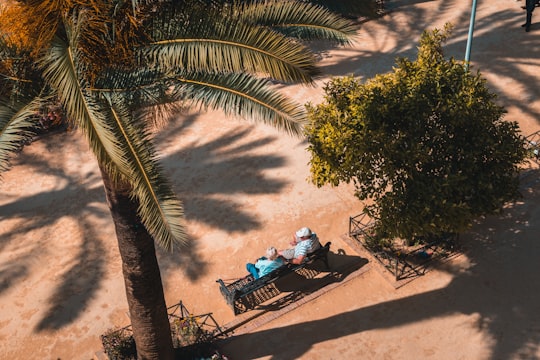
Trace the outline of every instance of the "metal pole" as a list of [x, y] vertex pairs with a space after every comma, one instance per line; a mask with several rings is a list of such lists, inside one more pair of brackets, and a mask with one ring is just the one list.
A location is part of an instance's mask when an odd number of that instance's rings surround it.
[[472, 4], [471, 15], [470, 24], [469, 28], [467, 44], [465, 58], [465, 69], [468, 70], [469, 66], [470, 58], [470, 54], [474, 27], [476, 10], [477, 4], [477, 0], [473, 0]]

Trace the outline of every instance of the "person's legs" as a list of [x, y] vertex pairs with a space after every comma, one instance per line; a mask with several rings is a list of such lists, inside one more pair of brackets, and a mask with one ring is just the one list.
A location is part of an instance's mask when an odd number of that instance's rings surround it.
[[532, 12], [527, 11], [525, 27], [525, 31], [528, 32], [530, 31], [530, 28], [532, 20]]
[[294, 248], [290, 249], [280, 251], [280, 255], [284, 257], [284, 258], [289, 260], [294, 258], [294, 254], [295, 252]]
[[532, 14], [534, 10], [536, 4], [536, 0], [526, 0], [526, 22], [524, 25], [526, 33], [527, 32], [529, 32], [532, 20]]
[[259, 278], [259, 274], [258, 270], [255, 266], [255, 265], [251, 263], [247, 263], [246, 266], [246, 268], [250, 274], [255, 278], [253, 279], [257, 279]]

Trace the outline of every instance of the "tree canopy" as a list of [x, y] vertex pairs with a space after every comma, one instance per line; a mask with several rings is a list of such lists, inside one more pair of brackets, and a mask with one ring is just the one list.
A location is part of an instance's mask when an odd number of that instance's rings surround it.
[[519, 198], [518, 177], [519, 166], [525, 158], [524, 140], [516, 122], [502, 120], [506, 110], [496, 103], [496, 95], [491, 91], [479, 72], [472, 74], [460, 60], [445, 59], [442, 46], [449, 36], [451, 26], [447, 25], [444, 30], [425, 31], [421, 37], [416, 61], [400, 58], [391, 72], [375, 76], [363, 83], [353, 77], [335, 78], [325, 86], [325, 100], [318, 105], [307, 104], [310, 122], [306, 130], [311, 156], [311, 180], [318, 186], [355, 182], [355, 196], [362, 200], [368, 200], [364, 211], [376, 221], [377, 232], [388, 238], [399, 237], [410, 240], [417, 237], [434, 236], [448, 232], [461, 232], [467, 229], [476, 218], [499, 211], [506, 202]]

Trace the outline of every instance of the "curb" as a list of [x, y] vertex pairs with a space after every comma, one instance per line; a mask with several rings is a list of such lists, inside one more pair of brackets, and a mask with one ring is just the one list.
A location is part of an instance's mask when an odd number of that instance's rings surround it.
[[[278, 310], [265, 309], [257, 310], [250, 310], [251, 316], [241, 319], [232, 321], [222, 327], [224, 329], [221, 334], [228, 336], [221, 341], [226, 341], [232, 337], [243, 334], [249, 333], [258, 328], [296, 309], [306, 303], [316, 299], [331, 291], [337, 287], [358, 277], [372, 269], [369, 262], [358, 269], [351, 272], [341, 279], [338, 278], [317, 290], [296, 300], [290, 304], [283, 307]], [[337, 269], [333, 269], [331, 273], [325, 277], [330, 281], [332, 277], [352, 268], [359, 263], [354, 263]], [[301, 289], [301, 291], [307, 289]]]

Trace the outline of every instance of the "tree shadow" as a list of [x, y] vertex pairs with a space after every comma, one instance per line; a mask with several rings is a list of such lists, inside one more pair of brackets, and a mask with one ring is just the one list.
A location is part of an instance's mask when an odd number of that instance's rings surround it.
[[[481, 332], [488, 336], [492, 344], [489, 358], [498, 359], [523, 358], [535, 358], [540, 340], [540, 315], [537, 310], [540, 299], [540, 279], [537, 274], [537, 264], [540, 257], [540, 242], [536, 241], [540, 226], [540, 183], [525, 189], [525, 201], [510, 205], [502, 216], [492, 216], [475, 225], [472, 230], [462, 236], [463, 242], [469, 246], [466, 254], [470, 259], [471, 266], [465, 271], [452, 268], [451, 264], [447, 264], [446, 270], [454, 273], [454, 278], [446, 287], [349, 311], [327, 318], [234, 336], [223, 343], [223, 352], [236, 359], [270, 358], [275, 359], [300, 359], [315, 344], [375, 329], [389, 329], [433, 318], [462, 314], [468, 315], [479, 314], [474, 326]], [[276, 348], [275, 344], [287, 344]], [[296, 341], [289, 341], [293, 335]]]
[[[471, 9], [470, 5], [454, 0], [439, 2], [436, 9], [412, 6], [419, 2], [414, 0], [401, 0], [396, 2], [391, 2], [391, 11], [384, 17], [370, 21], [380, 23], [382, 27], [377, 27], [373, 30], [369, 27], [363, 25], [353, 48], [344, 48], [340, 50], [346, 54], [343, 61], [336, 55], [336, 61], [322, 67], [322, 72], [330, 77], [351, 75], [365, 79], [370, 79], [376, 75], [391, 71], [397, 58], [416, 59], [418, 41], [423, 30], [432, 30], [435, 23], [453, 22], [454, 29], [443, 49], [447, 58], [451, 57], [460, 60], [465, 58], [470, 23]], [[506, 107], [513, 106], [534, 119], [540, 119], [540, 111], [529, 105], [540, 97], [540, 72], [532, 72], [536, 59], [540, 58], [540, 50], [537, 45], [537, 39], [530, 33], [526, 33], [521, 26], [525, 19], [525, 14], [515, 2], [516, 10], [508, 8], [483, 16], [482, 6], [494, 6], [490, 3], [478, 4], [471, 44], [470, 59], [472, 73], [480, 70], [484, 78], [496, 75], [498, 81], [490, 81], [489, 85], [498, 96], [500, 104]], [[509, 92], [507, 86], [509, 82], [517, 82], [522, 89], [517, 92]], [[321, 44], [315, 44], [315, 50], [325, 54], [331, 48]], [[449, 10], [460, 6], [463, 7], [447, 19]], [[364, 47], [362, 43], [364, 38], [370, 38], [370, 47]]]
[[[371, 78], [378, 74], [389, 72], [395, 64], [397, 58], [404, 58], [415, 59], [417, 54], [417, 47], [420, 36], [424, 30], [431, 29], [433, 23], [440, 19], [444, 19], [446, 11], [456, 6], [457, 0], [451, 0], [438, 3], [437, 11], [417, 7], [409, 6], [423, 1], [414, 1], [405, 0], [397, 2], [391, 2], [390, 12], [386, 15], [379, 19], [368, 20], [377, 23], [382, 27], [371, 28], [367, 26], [362, 26], [352, 46], [348, 47], [343, 47], [339, 50], [345, 54], [342, 58], [347, 60], [340, 60], [336, 55], [336, 61], [321, 65], [322, 73], [330, 77], [351, 75], [367, 79]], [[335, 48], [325, 43], [314, 43], [312, 47], [323, 57], [330, 57], [329, 51]], [[460, 23], [468, 23], [470, 10], [464, 9], [462, 14], [458, 17]], [[452, 56], [458, 55], [453, 48], [449, 49], [445, 48], [447, 55]], [[369, 39], [369, 47], [362, 45], [367, 41], [363, 39]]]
[[[82, 186], [73, 182], [59, 189], [18, 198], [13, 201], [0, 206], [0, 220], [10, 218], [17, 218], [24, 219], [24, 223], [14, 229], [8, 233], [3, 235], [0, 244], [0, 251], [11, 242], [17, 239], [20, 235], [53, 225], [59, 218], [66, 217], [74, 217], [78, 219], [82, 219], [90, 214], [103, 218], [110, 214], [95, 206], [96, 202], [105, 201], [103, 189], [98, 187], [88, 189]], [[54, 207], [54, 214], [49, 210]]]
[[[190, 221], [200, 222], [229, 233], [244, 232], [256, 229], [262, 226], [257, 216], [236, 195], [259, 195], [279, 193], [287, 183], [278, 179], [272, 179], [264, 175], [264, 170], [285, 166], [285, 160], [282, 156], [265, 154], [259, 155], [252, 153], [276, 141], [274, 137], [259, 137], [252, 141], [246, 141], [255, 127], [246, 128], [242, 127], [227, 131], [217, 139], [204, 142], [185, 142], [180, 149], [168, 155], [161, 160], [169, 178], [172, 179], [174, 190], [184, 204], [185, 218]], [[163, 272], [175, 271], [180, 264], [190, 280], [195, 280], [206, 274], [206, 266], [196, 254], [199, 243], [192, 237], [190, 249], [182, 249], [172, 254], [159, 250], [160, 264]], [[180, 139], [189, 126], [180, 125], [181, 131], [176, 128], [172, 129], [163, 140], [167, 141], [171, 134]], [[193, 123], [192, 119], [187, 120]]]
[[[54, 163], [47, 160], [45, 156], [25, 156], [24, 152], [18, 160], [32, 169], [32, 173], [55, 178], [55, 189], [26, 196], [16, 196], [0, 205], [0, 219], [21, 219], [20, 224], [1, 237], [0, 249], [4, 249], [24, 234], [53, 226], [60, 218], [72, 218], [78, 222], [84, 237], [72, 264], [66, 269], [52, 295], [47, 301], [49, 306], [44, 317], [37, 325], [36, 330], [58, 329], [74, 321], [85, 309], [100, 286], [105, 270], [104, 245], [93, 231], [91, 221], [85, 220], [91, 216], [106, 220], [111, 216], [101, 205], [106, 202], [98, 170], [86, 175], [81, 179], [69, 174], [61, 165], [69, 163], [68, 154], [56, 154]], [[244, 130], [233, 129], [217, 140], [194, 144], [186, 143], [181, 150], [161, 160], [175, 183], [175, 190], [185, 204], [187, 217], [227, 231], [247, 231], [261, 226], [256, 217], [245, 209], [242, 204], [235, 202], [234, 195], [238, 193], [259, 194], [279, 192], [284, 185], [282, 181], [265, 178], [261, 173], [263, 169], [283, 166], [284, 160], [280, 157], [251, 155], [249, 151], [265, 146], [276, 139], [268, 137], [250, 142], [236, 143], [249, 135], [252, 128]], [[195, 280], [206, 272], [206, 263], [199, 260], [197, 241], [190, 241], [181, 251], [171, 254], [158, 249], [162, 271], [181, 268], [189, 278]], [[7, 290], [23, 277], [28, 275], [28, 268], [25, 264], [25, 257], [47, 239], [35, 239], [35, 245], [30, 244], [25, 254], [19, 254], [0, 265], [0, 293]], [[168, 141], [172, 135], [176, 140], [182, 137], [187, 128], [196, 121], [197, 116], [187, 116], [179, 125], [167, 127], [167, 135], [158, 140]], [[57, 134], [53, 136], [44, 136], [39, 140], [45, 151], [58, 152], [56, 145], [62, 136], [73, 136], [73, 134]], [[54, 235], [47, 231], [42, 236], [49, 237]], [[221, 214], [227, 214], [225, 220]]]
[[27, 266], [20, 263], [16, 264], [8, 264], [3, 266], [0, 270], [0, 280], [1, 278], [0, 287], [0, 294], [10, 288], [12, 284], [13, 284], [23, 279], [27, 275], [28, 271]]
[[76, 321], [81, 312], [85, 311], [89, 303], [93, 298], [95, 293], [100, 287], [101, 281], [105, 274], [105, 260], [103, 256], [105, 250], [101, 241], [97, 240], [97, 236], [91, 228], [87, 226], [84, 233], [84, 238], [78, 253], [73, 258], [75, 260], [73, 265], [63, 273], [60, 285], [56, 287], [54, 293], [48, 300], [50, 306], [44, 316], [35, 327], [37, 331], [55, 330]]
[[186, 219], [195, 220], [229, 232], [244, 232], [255, 229], [261, 226], [256, 216], [245, 209], [243, 204], [235, 201], [235, 194], [268, 194], [279, 193], [287, 183], [285, 181], [269, 178], [263, 175], [263, 170], [280, 167], [285, 164], [284, 158], [276, 155], [255, 155], [249, 152], [256, 149], [262, 148], [277, 139], [273, 137], [266, 137], [245, 143], [239, 141], [250, 137], [253, 127], [246, 129], [233, 129], [225, 133], [218, 139], [209, 141], [201, 144], [187, 143], [178, 151], [164, 158], [162, 162], [174, 183], [174, 188], [179, 197], [184, 203]]

